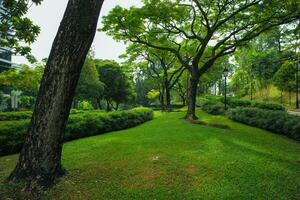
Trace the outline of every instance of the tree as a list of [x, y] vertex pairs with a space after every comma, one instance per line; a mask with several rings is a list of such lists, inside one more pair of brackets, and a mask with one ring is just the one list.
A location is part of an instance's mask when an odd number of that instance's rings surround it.
[[77, 86], [75, 94], [75, 98], [74, 101], [85, 100], [87, 100], [93, 102], [99, 109], [99, 102], [101, 98], [102, 94], [104, 90], [104, 86], [102, 82], [99, 80], [99, 76], [98, 72], [96, 68], [95, 62], [91, 56], [88, 56], [83, 66]]
[[63, 140], [63, 134], [65, 129], [76, 87], [84, 61], [92, 43], [95, 34], [100, 11], [102, 6], [103, 0], [70, 0], [68, 4], [63, 18], [54, 41], [52, 47], [45, 69], [37, 99], [34, 111], [20, 156], [16, 166], [9, 178], [10, 181], [15, 181], [23, 179], [45, 185], [53, 182], [56, 177], [63, 174], [64, 170], [61, 164], [61, 159]]
[[134, 89], [136, 94], [136, 96], [135, 100], [136, 104], [145, 106], [149, 106], [150, 103], [148, 98], [147, 96], [150, 90], [151, 91], [154, 87], [155, 89], [155, 84], [147, 72], [144, 70], [142, 70], [146, 68], [142, 66], [144, 64], [142, 63], [138, 63], [139, 67], [135, 66], [134, 68], [136, 69], [134, 73], [133, 82]]
[[[121, 67], [117, 62], [109, 60], [97, 60], [96, 62], [97, 70], [99, 74], [99, 78], [104, 84], [104, 88], [103, 97], [106, 101], [107, 105], [107, 111], [111, 111], [113, 108], [117, 111], [120, 103], [124, 103], [128, 101], [132, 93], [132, 88], [130, 83], [124, 72], [123, 72]], [[115, 101], [115, 105], [114, 107], [114, 103]]]
[[[258, 52], [254, 54], [250, 68], [251, 71], [255, 78], [258, 82], [261, 89], [265, 88], [266, 90], [271, 85], [273, 78], [273, 77], [277, 71], [280, 67], [280, 57], [277, 51], [271, 50], [268, 51]], [[268, 98], [268, 93], [266, 93], [266, 98]]]
[[44, 65], [38, 65], [33, 68], [32, 68], [27, 65], [21, 65], [20, 68], [16, 69], [17, 68], [12, 68], [1, 73], [0, 74], [0, 82], [1, 84], [9, 87], [14, 89], [15, 90], [19, 90], [26, 94], [26, 95], [35, 96], [37, 95], [40, 84], [40, 83], [44, 69]]
[[[146, 47], [140, 44], [134, 43], [127, 48], [126, 55], [130, 62], [138, 62], [141, 60], [146, 60], [147, 64], [145, 66], [147, 71], [152, 78], [160, 84], [159, 89], [160, 87], [160, 99], [162, 110], [171, 111], [171, 91], [174, 87], [185, 70], [185, 69], [180, 63], [176, 62], [176, 57], [172, 54], [168, 52], [163, 51]], [[132, 65], [135, 66], [137, 65]]]
[[175, 83], [174, 90], [176, 91], [182, 102], [182, 105], [185, 106], [187, 101], [188, 82], [189, 78], [189, 73], [186, 71], [185, 71], [180, 78], [176, 84]]
[[274, 79], [274, 83], [276, 87], [282, 91], [288, 91], [289, 93], [289, 102], [291, 105], [291, 92], [296, 92], [296, 78], [295, 76], [296, 72], [296, 68], [294, 63], [290, 61], [287, 61], [283, 63], [283, 64], [280, 68], [276, 73], [273, 79]]
[[[203, 1], [195, 0], [190, 1], [180, 0], [174, 1], [164, 0], [145, 0], [144, 5], [140, 8], [133, 7], [126, 9], [116, 6], [103, 20], [104, 27], [101, 30], [106, 32], [117, 40], [122, 40], [142, 44], [149, 47], [173, 53], [181, 64], [191, 73], [188, 100], [188, 110], [185, 118], [192, 120], [196, 119], [195, 110], [196, 97], [198, 84], [201, 76], [207, 72], [219, 58], [230, 54], [234, 52], [236, 48], [243, 45], [263, 32], [275, 26], [292, 21], [298, 18], [299, 14], [299, 2], [294, 0], [287, 1], [283, 2], [279, 0], [272, 1], [254, 0], [232, 0], [234, 1], [222, 0]], [[213, 42], [216, 45], [212, 48], [208, 45]]]
[[36, 38], [40, 32], [39, 26], [33, 24], [29, 18], [25, 17], [30, 5], [34, 4], [39, 5], [43, 0], [30, 0], [26, 1], [22, 0], [3, 0], [0, 4], [0, 10], [1, 8], [0, 17], [0, 36], [1, 34], [0, 43], [0, 47], [6, 47], [12, 50], [14, 54], [19, 54], [27, 57], [29, 61], [33, 62], [35, 61], [34, 57], [30, 53], [31, 49], [29, 45], [34, 42]]

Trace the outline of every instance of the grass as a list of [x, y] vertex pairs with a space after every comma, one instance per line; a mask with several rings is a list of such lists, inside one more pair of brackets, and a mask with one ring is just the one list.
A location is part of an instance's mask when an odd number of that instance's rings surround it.
[[[189, 123], [182, 119], [184, 112], [176, 112], [168, 114], [157, 112], [154, 120], [137, 127], [107, 134], [73, 141], [65, 144], [63, 152], [63, 164], [68, 170], [67, 175], [60, 179], [57, 184], [43, 194], [43, 199], [92, 199], [117, 200], [150, 199], [163, 200], [176, 199], [180, 200], [203, 199], [299, 199], [300, 193], [300, 144], [285, 137], [230, 121], [222, 116], [213, 116], [197, 111], [202, 121], [209, 123], [216, 123], [230, 126], [232, 129], [223, 129]], [[0, 157], [0, 181], [4, 180], [15, 165], [17, 155]], [[19, 190], [21, 186], [0, 184], [0, 197], [25, 198]]]

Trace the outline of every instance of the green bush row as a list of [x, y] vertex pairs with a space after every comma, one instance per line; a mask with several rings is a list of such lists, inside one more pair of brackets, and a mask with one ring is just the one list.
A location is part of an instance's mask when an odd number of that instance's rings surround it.
[[0, 121], [8, 121], [15, 120], [30, 119], [32, 115], [32, 111], [20, 111], [16, 112], [0, 112]]
[[277, 111], [267, 110], [256, 108], [246, 108], [238, 107], [240, 108], [230, 109], [227, 113], [230, 119], [239, 122], [252, 126], [260, 128], [271, 131], [275, 133], [282, 134], [287, 136], [293, 139], [300, 141], [300, 117], [291, 115], [283, 111]]
[[219, 101], [211, 100], [201, 100], [200, 105], [201, 109], [208, 113], [214, 115], [221, 115], [225, 113], [225, 111], [224, 104]]
[[[275, 110], [284, 111], [286, 110], [284, 106], [280, 104], [272, 102], [264, 101], [253, 101], [242, 99], [240, 99], [232, 97], [233, 98], [228, 98], [227, 102], [229, 106], [229, 107], [233, 108], [240, 107], [251, 107], [264, 109], [269, 110]], [[223, 104], [224, 102], [224, 97], [222, 100]]]
[[[258, 108], [267, 110], [282, 111], [286, 111], [285, 107], [279, 104], [271, 102], [263, 101], [253, 101], [235, 98], [236, 97], [229, 97], [227, 100], [227, 104], [229, 108], [246, 107]], [[201, 98], [201, 97], [197, 98], [197, 105], [199, 106], [205, 111], [210, 114], [217, 115], [223, 114], [225, 113], [224, 104], [224, 98], [222, 98], [218, 96], [206, 96], [205, 98]]]
[[[11, 121], [27, 119], [31, 119], [32, 113], [34, 112], [30, 111], [17, 111], [15, 112], [0, 112], [0, 121]], [[88, 112], [102, 112], [104, 111], [96, 110], [92, 110], [88, 111], [84, 110], [71, 109], [70, 114], [82, 114]]]
[[[153, 110], [146, 108], [137, 108], [132, 110], [126, 111], [120, 111], [108, 113], [89, 111], [83, 113], [75, 114], [71, 114], [69, 118], [66, 130], [64, 136], [64, 140], [67, 141], [84, 137], [96, 135], [104, 133], [128, 128], [133, 127], [147, 121], [153, 119]], [[19, 152], [22, 147], [29, 123], [29, 119], [25, 120], [13, 121], [4, 122], [0, 123], [0, 155], [5, 155]]]

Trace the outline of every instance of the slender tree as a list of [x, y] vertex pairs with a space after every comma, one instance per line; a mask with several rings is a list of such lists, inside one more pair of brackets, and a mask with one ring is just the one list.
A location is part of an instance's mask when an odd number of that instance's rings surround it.
[[23, 179], [37, 182], [40, 184], [47, 184], [52, 183], [55, 177], [63, 174], [64, 170], [61, 164], [61, 159], [63, 140], [63, 136], [77, 83], [80, 76], [80, 72], [95, 35], [99, 14], [102, 6], [103, 0], [70, 0], [68, 4], [64, 15], [52, 47], [45, 69], [32, 118], [22, 150], [17, 164], [9, 179], [11, 181], [17, 181]]
[[[183, 73], [186, 69], [179, 63], [177, 61], [176, 57], [171, 53], [152, 48], [146, 47], [140, 44], [134, 43], [128, 47], [126, 52], [126, 56], [130, 62], [138, 62], [141, 60], [146, 60], [147, 64], [146, 66], [146, 70], [152, 78], [156, 80], [160, 85], [160, 95], [161, 105], [163, 110], [171, 111], [171, 91], [174, 87]], [[141, 67], [137, 65], [133, 65], [133, 66]]]

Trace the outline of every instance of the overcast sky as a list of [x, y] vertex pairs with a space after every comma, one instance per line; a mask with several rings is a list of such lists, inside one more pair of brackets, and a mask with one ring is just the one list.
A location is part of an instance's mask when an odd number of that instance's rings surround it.
[[[44, 58], [48, 57], [51, 47], [53, 41], [59, 26], [61, 20], [65, 10], [68, 0], [43, 0], [42, 4], [38, 6], [32, 6], [29, 11], [28, 16], [32, 20], [41, 27], [41, 32], [35, 43], [31, 45], [33, 55], [40, 60]], [[118, 60], [118, 56], [125, 51], [125, 45], [122, 43], [118, 43], [108, 36], [101, 32], [97, 32], [93, 45], [95, 52], [97, 58]], [[102, 8], [100, 18], [105, 15], [113, 8], [117, 5], [120, 5], [124, 7], [137, 6], [142, 5], [141, 0], [105, 0]], [[19, 56], [15, 56], [17, 57], [13, 57], [13, 63], [27, 63], [26, 58]], [[101, 27], [100, 22], [97, 27]]]

